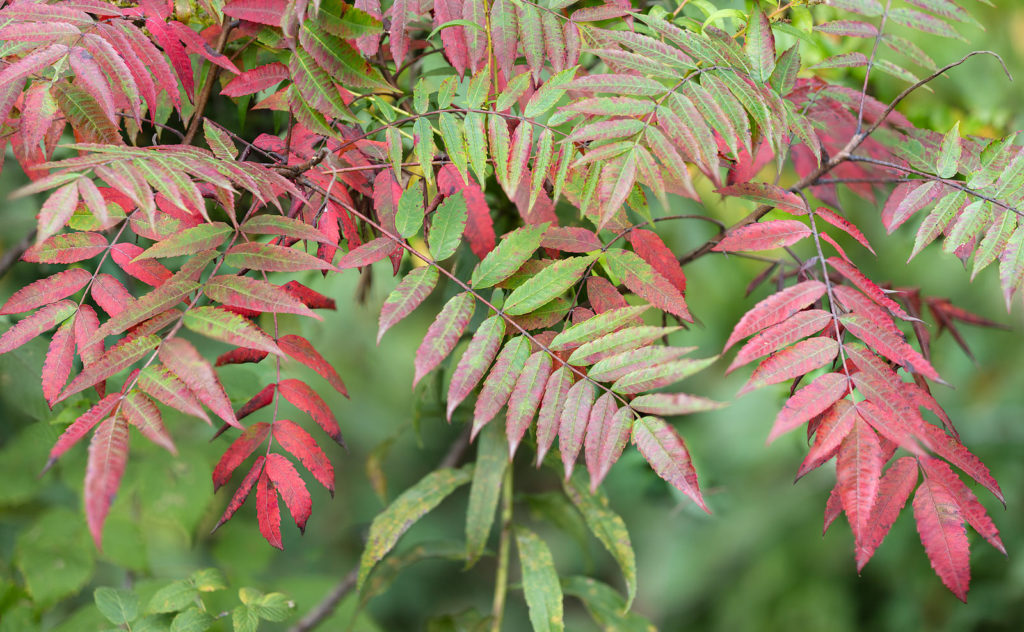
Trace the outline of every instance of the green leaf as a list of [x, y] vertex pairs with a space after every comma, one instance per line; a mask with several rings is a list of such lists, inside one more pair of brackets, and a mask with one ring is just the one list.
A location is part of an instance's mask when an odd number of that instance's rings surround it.
[[517, 526], [515, 533], [523, 580], [523, 588], [528, 607], [530, 620], [534, 631], [539, 632], [559, 631], [564, 630], [562, 590], [550, 550], [546, 544], [533, 531]]
[[555, 351], [565, 350], [589, 342], [618, 329], [629, 322], [633, 321], [649, 308], [648, 304], [620, 308], [609, 310], [570, 327], [558, 335], [551, 341], [550, 348]]
[[492, 286], [509, 277], [527, 261], [540, 246], [543, 235], [549, 225], [545, 224], [525, 226], [509, 233], [498, 244], [496, 248], [487, 254], [474, 270], [470, 282], [474, 289], [480, 289]]
[[745, 48], [753, 70], [751, 77], [762, 84], [768, 81], [776, 65], [775, 50], [775, 43], [770, 23], [762, 10], [758, 7], [750, 16], [746, 27], [745, 38]]
[[234, 632], [256, 632], [259, 624], [259, 619], [253, 611], [243, 605], [238, 605], [232, 611], [232, 624]]
[[504, 311], [510, 315], [519, 315], [526, 314], [546, 304], [563, 293], [578, 281], [594, 259], [593, 255], [579, 256], [560, 260], [542, 270], [513, 291], [504, 303]]
[[468, 180], [468, 169], [466, 144], [463, 137], [462, 127], [453, 114], [443, 111], [439, 116], [438, 122], [441, 136], [444, 146], [449, 158], [464, 180]]
[[54, 509], [45, 513], [28, 529], [19, 533], [14, 551], [14, 562], [24, 580], [26, 591], [35, 604], [46, 606], [79, 591], [93, 575], [95, 548], [90, 542], [80, 515], [68, 509]]
[[637, 590], [636, 561], [629, 534], [623, 519], [610, 509], [608, 501], [603, 492], [599, 490], [593, 494], [589, 492], [581, 474], [575, 475], [562, 484], [567, 495], [583, 516], [589, 528], [617, 562], [623, 574], [627, 588], [627, 597], [626, 610], [631, 606]]
[[240, 347], [262, 350], [277, 355], [284, 355], [270, 337], [251, 321], [227, 310], [211, 306], [204, 306], [191, 309], [184, 314], [184, 324], [186, 328], [209, 338]]
[[466, 225], [468, 213], [465, 198], [462, 192], [458, 191], [453, 195], [445, 198], [433, 214], [427, 239], [429, 252], [436, 261], [442, 261], [453, 255], [461, 242], [462, 235]]
[[138, 617], [138, 597], [133, 591], [122, 589], [115, 589], [107, 587], [99, 587], [94, 592], [94, 600], [99, 611], [112, 623], [119, 625], [130, 623]]
[[428, 182], [432, 181], [433, 177], [433, 167], [432, 163], [434, 156], [435, 147], [433, 137], [433, 130], [429, 121], [424, 117], [420, 117], [415, 122], [413, 127], [414, 131], [414, 145], [413, 149], [420, 166], [424, 179]]
[[204, 632], [212, 627], [215, 622], [213, 616], [201, 610], [197, 607], [193, 607], [178, 614], [172, 621], [170, 629], [171, 632]]
[[400, 235], [407, 238], [413, 236], [421, 229], [424, 219], [423, 186], [422, 181], [418, 180], [404, 191], [399, 201], [395, 223], [397, 229]]
[[284, 594], [277, 592], [272, 592], [254, 599], [250, 599], [246, 604], [252, 611], [255, 615], [261, 619], [273, 622], [281, 622], [288, 618], [295, 605]]
[[504, 90], [499, 94], [495, 104], [495, 111], [499, 112], [503, 112], [511, 108], [527, 90], [530, 85], [531, 72], [527, 71], [513, 77], [508, 81]]
[[367, 545], [361, 557], [357, 584], [357, 588], [361, 589], [373, 567], [393, 548], [403, 534], [419, 519], [434, 508], [455, 490], [471, 480], [472, 468], [455, 469], [445, 468], [431, 472], [412, 487], [404, 492], [374, 519], [370, 527]]
[[467, 568], [473, 565], [483, 552], [493, 524], [504, 474], [509, 464], [508, 454], [503, 429], [497, 424], [489, 424], [482, 431], [477, 445], [478, 452], [470, 489], [466, 525], [466, 554]]
[[403, 319], [422, 303], [436, 285], [439, 275], [436, 266], [422, 266], [409, 272], [389, 295], [381, 309], [377, 341], [379, 342], [386, 331]]
[[959, 162], [961, 157], [962, 149], [959, 128], [959, 121], [945, 134], [941, 143], [936, 165], [936, 174], [942, 178], [950, 178], [956, 175], [959, 168]]
[[199, 592], [191, 581], [181, 580], [172, 583], [158, 590], [149, 601], [146, 607], [147, 613], [168, 613], [181, 611], [194, 604]]
[[562, 579], [562, 587], [565, 594], [580, 599], [595, 622], [605, 630], [614, 630], [618, 632], [656, 632], [656, 627], [648, 620], [634, 613], [628, 612], [626, 602], [613, 588], [602, 582], [588, 577], [572, 576]]

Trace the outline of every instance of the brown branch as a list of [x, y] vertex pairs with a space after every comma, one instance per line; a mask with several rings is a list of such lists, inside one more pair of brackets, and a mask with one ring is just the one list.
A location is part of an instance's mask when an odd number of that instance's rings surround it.
[[346, 574], [340, 582], [326, 595], [324, 599], [293, 626], [289, 628], [289, 632], [307, 632], [313, 629], [334, 612], [339, 603], [355, 588], [358, 576], [358, 565]]
[[[197, 99], [193, 117], [182, 141], [183, 144], [188, 145], [192, 143], [203, 118], [203, 113], [208, 103], [212, 91], [213, 85], [216, 80], [220, 70], [220, 66], [211, 63], [206, 80]], [[229, 16], [225, 16], [221, 28], [221, 32], [218, 38], [215, 48], [216, 53], [222, 56], [228, 40], [229, 35], [234, 25]]]
[[37, 232], [36, 228], [32, 228], [29, 232], [24, 235], [18, 242], [6, 250], [0, 258], [0, 277], [6, 274], [11, 267], [17, 262], [32, 244], [35, 240]]

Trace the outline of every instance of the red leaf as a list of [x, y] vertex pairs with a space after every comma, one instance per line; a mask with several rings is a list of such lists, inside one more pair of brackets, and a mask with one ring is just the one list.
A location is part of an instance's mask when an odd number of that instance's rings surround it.
[[257, 423], [247, 429], [227, 448], [215, 467], [212, 476], [215, 493], [221, 487], [229, 482], [234, 471], [240, 465], [262, 444], [270, 432], [271, 428], [269, 423]]
[[839, 491], [838, 482], [832, 489], [826, 503], [823, 524], [823, 536], [835, 520], [843, 512], [842, 500]]
[[266, 471], [266, 463], [261, 469], [257, 489], [257, 515], [260, 533], [273, 547], [283, 550], [280, 528], [280, 509], [277, 497], [277, 492]]
[[956, 501], [944, 485], [936, 479], [927, 476], [918, 488], [913, 501], [913, 510], [921, 540], [933, 568], [946, 587], [965, 603], [970, 580], [969, 545], [961, 514]]
[[146, 357], [160, 344], [159, 337], [152, 335], [148, 335], [132, 339], [124, 338], [112, 347], [100, 358], [93, 363], [85, 367], [83, 371], [71, 381], [54, 401], [61, 401], [72, 395], [88, 388], [120, 372]]
[[594, 276], [587, 277], [587, 294], [591, 305], [596, 313], [602, 313], [614, 309], [629, 307], [628, 303], [619, 291], [604, 277]]
[[21, 346], [62, 322], [76, 312], [77, 305], [69, 300], [64, 300], [43, 307], [14, 325], [0, 336], [0, 354], [9, 352]]
[[815, 432], [814, 442], [799, 469], [796, 478], [800, 478], [810, 471], [817, 468], [834, 455], [842, 442], [849, 433], [858, 417], [858, 410], [851, 401], [842, 398], [830, 408], [824, 412], [821, 422]]
[[724, 348], [725, 351], [741, 339], [785, 320], [816, 301], [826, 293], [826, 287], [824, 283], [812, 280], [803, 282], [776, 293], [759, 302], [741, 318], [733, 330]]
[[628, 406], [617, 408], [614, 393], [606, 392], [598, 398], [591, 408], [586, 432], [585, 449], [585, 459], [591, 481], [590, 488], [593, 494], [611, 468], [621, 455], [630, 435], [632, 413]]
[[285, 379], [278, 384], [278, 390], [285, 399], [307, 414], [334, 440], [344, 447], [344, 441], [341, 434], [340, 427], [331, 409], [317, 393], [302, 381], [295, 379]]
[[777, 416], [768, 438], [768, 444], [783, 434], [798, 427], [829, 408], [838, 400], [850, 392], [850, 382], [846, 375], [839, 373], [827, 373], [820, 376], [789, 398]]
[[565, 480], [569, 480], [578, 455], [583, 444], [583, 438], [590, 420], [590, 412], [594, 405], [594, 398], [597, 394], [593, 383], [589, 380], [581, 380], [572, 385], [565, 397], [565, 406], [562, 410], [561, 418], [558, 423], [558, 442], [559, 450], [562, 454], [562, 465], [565, 470]]
[[776, 220], [764, 222], [754, 223], [739, 227], [731, 231], [711, 249], [720, 252], [753, 251], [768, 250], [791, 245], [810, 235], [812, 231], [803, 223], [796, 220]]
[[471, 293], [463, 292], [449, 300], [431, 325], [416, 353], [414, 385], [449, 355], [467, 327], [475, 309], [475, 299]]
[[458, 192], [462, 193], [466, 203], [468, 214], [464, 233], [474, 254], [481, 259], [495, 247], [496, 241], [493, 222], [481, 188], [476, 182], [471, 180], [467, 182], [453, 165], [447, 163], [439, 170], [437, 178], [438, 191], [446, 196], [451, 196]]
[[510, 459], [514, 457], [515, 451], [529, 426], [539, 406], [552, 370], [553, 358], [545, 351], [538, 351], [529, 357], [518, 377], [509, 398], [506, 419], [506, 431], [508, 442]]
[[[269, 384], [262, 389], [238, 409], [235, 414], [237, 419], [242, 419], [273, 403], [275, 393], [277, 384]], [[222, 430], [226, 429], [228, 425], [225, 425]]]
[[906, 503], [918, 480], [918, 471], [917, 460], [911, 457], [901, 457], [885, 473], [879, 482], [878, 493], [869, 523], [867, 532], [861, 543], [857, 547], [857, 560], [858, 572], [863, 569], [885, 537]]
[[135, 298], [121, 282], [111, 275], [104, 273], [98, 273], [95, 278], [90, 288], [90, 295], [99, 307], [111, 317], [118, 316]]
[[740, 390], [739, 395], [764, 386], [784, 381], [807, 373], [826, 365], [834, 359], [838, 352], [838, 344], [833, 338], [817, 337], [799, 342], [767, 358], [755, 369], [746, 385]]
[[220, 355], [215, 362], [216, 367], [233, 364], [257, 363], [263, 360], [268, 355], [268, 352], [249, 348], [240, 347]]
[[347, 389], [333, 366], [322, 357], [305, 338], [297, 335], [284, 335], [278, 341], [279, 348], [292, 358], [312, 369], [319, 375], [328, 381], [335, 390], [347, 397]]
[[840, 320], [849, 332], [861, 339], [867, 346], [894, 361], [902, 365], [909, 371], [921, 374], [935, 381], [942, 382], [941, 378], [929, 362], [908, 344], [903, 338], [884, 326], [877, 326], [865, 316], [854, 312], [842, 316]]
[[105, 350], [103, 341], [91, 342], [93, 335], [99, 328], [99, 319], [94, 309], [88, 305], [81, 305], [74, 321], [74, 335], [78, 352], [85, 366], [90, 365], [104, 354]]
[[166, 449], [173, 454], [178, 454], [174, 444], [163, 423], [162, 417], [159, 410], [154, 402], [140, 391], [132, 390], [122, 400], [119, 413], [125, 421], [138, 429], [141, 434], [154, 443]]
[[633, 229], [627, 237], [635, 252], [678, 289], [681, 293], [685, 293], [686, 287], [686, 277], [675, 255], [665, 244], [657, 233], [643, 229]]
[[110, 247], [110, 256], [117, 265], [129, 275], [153, 287], [159, 286], [173, 275], [171, 271], [157, 261], [150, 259], [134, 260], [144, 250], [140, 247], [129, 243], [118, 243]]
[[218, 275], [207, 280], [202, 290], [210, 299], [228, 307], [241, 308], [258, 312], [291, 313], [311, 317], [318, 320], [323, 320], [286, 290], [268, 282], [248, 277], [233, 275]]
[[689, 497], [706, 512], [710, 513], [701, 494], [696, 473], [684, 440], [678, 435], [674, 428], [658, 417], [646, 416], [636, 421], [634, 425], [634, 440], [641, 454], [659, 476], [667, 481]]
[[271, 87], [289, 78], [287, 67], [277, 62], [274, 62], [244, 71], [227, 83], [220, 91], [222, 95], [230, 97], [238, 97], [251, 94]]
[[727, 374], [741, 366], [808, 336], [822, 331], [832, 319], [832, 315], [824, 310], [812, 309], [800, 311], [784, 321], [765, 329], [751, 338], [749, 342], [740, 349], [735, 358], [726, 371]]
[[835, 257], [831, 257], [826, 260], [834, 269], [851, 282], [874, 301], [889, 310], [898, 317], [904, 320], [914, 320], [898, 304], [887, 296], [884, 290], [864, 275], [852, 265], [841, 259]]
[[850, 432], [842, 442], [838, 454], [837, 467], [837, 482], [845, 511], [855, 538], [856, 545], [859, 550], [867, 539], [871, 526], [871, 512], [876, 500], [883, 463], [881, 449], [877, 434], [863, 419], [856, 419]]
[[332, 299], [310, 288], [295, 280], [292, 280], [280, 286], [284, 290], [289, 294], [299, 300], [310, 309], [319, 309], [336, 310], [336, 302]]
[[843, 217], [826, 207], [819, 207], [813, 212], [819, 217], [833, 226], [845, 232], [866, 248], [873, 254], [875, 253], [865, 235], [853, 224]]
[[312, 436], [295, 423], [287, 420], [277, 420], [273, 426], [273, 435], [283, 449], [287, 451], [301, 461], [314, 477], [319, 482], [334, 496], [334, 470], [330, 461]]
[[64, 322], [53, 336], [44, 361], [42, 373], [42, 391], [48, 404], [53, 402], [66, 383], [71, 371], [76, 349], [74, 331], [74, 320], [69, 320]]
[[280, 28], [281, 19], [287, 8], [287, 2], [283, 0], [232, 0], [223, 6], [224, 14], [240, 19]]
[[1005, 555], [1008, 555], [999, 535], [998, 530], [986, 511], [973, 493], [953, 471], [945, 461], [930, 457], [922, 457], [921, 461], [927, 476], [937, 481], [945, 487], [955, 501], [960, 512], [967, 522], [995, 548]]
[[213, 368], [206, 359], [202, 357], [192, 344], [182, 338], [174, 338], [164, 341], [159, 350], [159, 356], [165, 366], [182, 380], [200, 401], [227, 423], [238, 428], [242, 427], [237, 420], [230, 402]]
[[294, 467], [285, 457], [279, 454], [275, 453], [268, 455], [265, 470], [280, 494], [300, 531], [304, 532], [305, 526], [312, 509], [312, 499], [303, 481]]
[[[266, 458], [264, 455], [260, 455], [255, 460], [253, 464], [229, 502], [222, 516], [211, 531], [211, 534], [216, 531], [219, 527], [232, 518], [239, 508], [244, 504], [257, 480], [263, 472], [263, 468]], [[261, 519], [260, 531], [263, 532]]]
[[395, 245], [395, 241], [389, 237], [380, 237], [362, 245], [343, 256], [337, 263], [337, 268], [342, 270], [370, 265], [379, 261], [390, 255], [394, 249]]

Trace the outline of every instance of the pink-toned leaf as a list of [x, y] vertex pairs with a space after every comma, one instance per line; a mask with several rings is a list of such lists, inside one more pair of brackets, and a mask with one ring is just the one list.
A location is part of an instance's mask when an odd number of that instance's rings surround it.
[[768, 444], [783, 434], [800, 426], [832, 406], [838, 400], [850, 392], [851, 386], [849, 378], [845, 375], [840, 373], [827, 373], [820, 376], [789, 398], [777, 416], [768, 438]]
[[656, 473], [690, 498], [705, 511], [710, 513], [701, 494], [696, 474], [685, 442], [671, 426], [659, 417], [645, 416], [633, 423], [634, 440], [640, 453]]
[[262, 312], [290, 313], [321, 319], [300, 301], [281, 288], [262, 280], [234, 275], [218, 275], [208, 279], [202, 290], [209, 298], [226, 306], [240, 308]]
[[471, 293], [463, 292], [449, 300], [429, 328], [421, 344], [416, 353], [414, 385], [417, 383], [451, 353], [468, 324], [475, 308], [475, 299]]
[[637, 394], [660, 388], [684, 379], [702, 370], [718, 359], [714, 356], [709, 358], [699, 359], [682, 359], [639, 369], [630, 373], [615, 381], [611, 388], [614, 392], [630, 395]]
[[281, 26], [281, 19], [287, 7], [287, 2], [283, 0], [231, 0], [222, 7], [224, 14], [237, 18], [270, 26], [277, 27]]
[[22, 261], [37, 263], [48, 263], [67, 264], [89, 259], [99, 254], [105, 250], [108, 244], [106, 237], [100, 233], [92, 232], [75, 232], [55, 235], [42, 242], [33, 245], [22, 256]]
[[598, 237], [593, 231], [579, 227], [549, 227], [545, 232], [541, 241], [541, 247], [571, 253], [586, 253], [601, 249], [603, 245]]
[[878, 487], [878, 493], [868, 525], [868, 529], [862, 541], [858, 544], [856, 553], [858, 572], [865, 566], [888, 533], [892, 525], [905, 505], [918, 480], [918, 469], [917, 460], [911, 457], [901, 457], [883, 474]]
[[571, 476], [576, 459], [583, 444], [592, 408], [594, 404], [596, 395], [596, 388], [593, 382], [585, 379], [579, 381], [571, 387], [566, 396], [566, 403], [561, 413], [559, 424], [559, 438], [560, 450], [566, 481]]
[[927, 476], [918, 488], [913, 501], [913, 508], [919, 535], [933, 568], [945, 586], [965, 603], [970, 580], [969, 553], [969, 543], [963, 523], [964, 519], [959, 510], [956, 500], [940, 481]]
[[189, 389], [186, 384], [162, 365], [152, 365], [142, 370], [138, 377], [137, 387], [154, 399], [169, 407], [189, 415], [204, 420], [209, 425], [210, 421], [200, 402]]
[[300, 531], [304, 532], [306, 524], [312, 510], [312, 500], [304, 482], [289, 460], [280, 454], [273, 453], [268, 455], [265, 469], [266, 473], [273, 483], [280, 494]]
[[337, 268], [342, 270], [370, 265], [385, 258], [393, 252], [395, 245], [394, 240], [388, 237], [380, 237], [362, 245], [343, 256], [337, 263]]
[[840, 320], [849, 332], [861, 339], [866, 345], [892, 360], [901, 364], [911, 372], [919, 373], [933, 380], [941, 382], [941, 378], [929, 362], [908, 344], [901, 336], [895, 335], [893, 331], [887, 328], [876, 326], [873, 321], [862, 315], [855, 312], [841, 316]]
[[74, 331], [75, 320], [69, 320], [64, 322], [53, 336], [44, 361], [41, 379], [43, 395], [48, 403], [52, 403], [66, 383], [71, 371], [75, 355], [76, 345]]
[[858, 410], [850, 400], [841, 399], [823, 413], [821, 421], [814, 433], [814, 442], [800, 466], [796, 478], [798, 480], [810, 471], [819, 467], [836, 453], [842, 442], [850, 432], [859, 416]]
[[530, 355], [530, 343], [525, 336], [517, 336], [507, 342], [498, 355], [485, 381], [475, 404], [471, 437], [474, 438], [479, 432], [499, 411], [506, 403]]
[[114, 317], [123, 312], [135, 298], [119, 280], [111, 275], [104, 273], [98, 273], [95, 278], [90, 288], [90, 295], [100, 308], [110, 316]]
[[345, 445], [343, 440], [338, 422], [327, 403], [311, 388], [305, 382], [295, 379], [285, 379], [278, 384], [279, 393], [288, 401], [301, 410], [305, 412], [333, 439], [340, 445]]
[[91, 407], [66, 428], [51, 449], [47, 463], [43, 471], [48, 470], [58, 458], [74, 445], [102, 420], [108, 417], [114, 410], [120, 398], [120, 394], [113, 393], [105, 397]]
[[518, 377], [509, 398], [506, 419], [506, 433], [508, 441], [510, 459], [514, 457], [515, 451], [529, 426], [539, 406], [552, 370], [553, 358], [545, 351], [538, 351], [529, 357]]
[[65, 320], [76, 312], [77, 306], [73, 301], [63, 300], [45, 306], [18, 322], [0, 336], [0, 354], [9, 352], [21, 346]]
[[586, 432], [585, 447], [585, 460], [591, 482], [590, 487], [593, 493], [618, 459], [629, 439], [632, 423], [632, 413], [628, 407], [617, 408], [617, 403], [614, 394], [608, 391], [598, 398], [591, 408]]
[[184, 320], [185, 327], [206, 337], [233, 345], [267, 352], [282, 355], [281, 351], [269, 336], [256, 325], [249, 320], [218, 307], [210, 306], [204, 306], [191, 309], [185, 313]]
[[726, 350], [741, 339], [756, 333], [766, 328], [786, 320], [794, 314], [812, 304], [824, 295], [826, 291], [826, 287], [824, 283], [812, 280], [803, 282], [776, 293], [759, 302], [743, 316], [734, 328], [724, 348]]
[[630, 402], [630, 406], [636, 411], [655, 415], [664, 416], [684, 415], [713, 410], [725, 406], [725, 404], [702, 397], [695, 396], [684, 393], [653, 393], [638, 396]]
[[289, 334], [281, 337], [277, 342], [279, 347], [285, 354], [312, 369], [319, 375], [328, 381], [335, 390], [347, 397], [347, 390], [339, 375], [332, 365], [324, 359], [320, 353], [312, 346], [310, 342], [301, 336]]
[[635, 252], [682, 293], [686, 291], [686, 277], [675, 254], [670, 250], [657, 233], [644, 229], [633, 229], [627, 237]]
[[137, 428], [141, 434], [154, 443], [166, 449], [173, 454], [178, 454], [172, 440], [163, 423], [162, 416], [155, 403], [143, 393], [137, 390], [132, 390], [125, 395], [120, 407], [119, 413], [127, 423]]
[[144, 251], [141, 247], [128, 243], [118, 243], [110, 247], [110, 256], [116, 264], [129, 275], [155, 288], [173, 276], [172, 272], [157, 261], [147, 259], [139, 261], [133, 261]]
[[874, 430], [862, 419], [856, 419], [850, 432], [843, 440], [839, 449], [836, 469], [837, 479], [843, 506], [852, 529], [857, 547], [861, 547], [865, 541], [871, 528], [871, 512], [876, 500], [883, 463], [883, 458], [878, 437]]
[[745, 182], [718, 189], [717, 192], [723, 196], [740, 197], [754, 201], [760, 204], [776, 207], [788, 212], [794, 212], [798, 214], [805, 214], [808, 210], [807, 205], [800, 196], [789, 192], [777, 186], [765, 183]]
[[731, 231], [719, 242], [711, 250], [722, 252], [753, 251], [768, 250], [791, 245], [810, 235], [811, 231], [804, 223], [796, 220], [774, 220], [749, 224]]
[[572, 386], [573, 375], [570, 369], [563, 365], [553, 372], [548, 379], [543, 391], [543, 396], [537, 418], [537, 427], [536, 431], [537, 443], [537, 466], [539, 467], [558, 434], [561, 414], [568, 402], [568, 394]]
[[200, 287], [199, 284], [181, 276], [176, 276], [150, 292], [129, 302], [123, 309], [106, 321], [94, 335], [93, 340], [102, 339], [108, 336], [119, 334], [140, 323], [168, 311]]
[[220, 91], [222, 95], [230, 97], [238, 97], [248, 95], [272, 87], [289, 78], [288, 68], [277, 61], [242, 72], [237, 76], [231, 79]]
[[956, 503], [961, 514], [966, 521], [995, 548], [1006, 556], [1006, 549], [1002, 542], [997, 528], [985, 509], [973, 493], [953, 471], [945, 461], [931, 457], [922, 457], [921, 462], [927, 476], [945, 487]]
[[497, 354], [505, 332], [505, 321], [498, 315], [490, 317], [480, 324], [454, 371], [449, 387], [446, 410], [446, 416], [449, 421], [454, 410], [469, 394], [475, 388]]
[[273, 431], [274, 439], [287, 451], [299, 460], [315, 478], [319, 482], [334, 496], [334, 470], [330, 461], [313, 437], [295, 423], [287, 420], [277, 420], [273, 425]]
[[220, 355], [215, 362], [214, 366], [216, 367], [233, 364], [258, 363], [268, 356], [268, 352], [244, 348], [237, 348]]
[[56, 398], [55, 403], [61, 401], [120, 372], [146, 357], [160, 344], [160, 338], [154, 335], [147, 335], [132, 339], [124, 338], [108, 350], [103, 356], [84, 368], [82, 372], [72, 380]]
[[215, 531], [226, 522], [231, 519], [236, 512], [244, 503], [250, 494], [253, 487], [262, 474], [266, 458], [264, 455], [260, 455], [255, 460], [253, 464], [229, 502], [223, 514], [211, 531], [211, 533]]
[[399, 284], [388, 296], [381, 308], [377, 341], [379, 343], [384, 333], [407, 316], [421, 304], [436, 286], [439, 275], [436, 268], [432, 266], [423, 266], [412, 270], [405, 276]]
[[310, 270], [318, 270], [329, 271], [335, 269], [331, 264], [297, 249], [274, 244], [255, 242], [247, 242], [234, 245], [226, 252], [224, 261], [227, 265], [240, 269], [251, 269], [272, 272], [298, 272]]
[[675, 347], [659, 345], [650, 347], [643, 347], [615, 354], [605, 358], [593, 364], [588, 372], [588, 376], [592, 379], [604, 382], [613, 382], [629, 374], [664, 363], [671, 362], [692, 351], [696, 347]]
[[242, 428], [236, 418], [231, 404], [213, 368], [207, 360], [201, 356], [192, 344], [182, 338], [173, 338], [164, 341], [159, 350], [159, 357], [166, 367], [181, 379], [203, 404], [230, 425]]
[[865, 235], [851, 222], [826, 207], [819, 207], [813, 212], [817, 216], [833, 226], [843, 231], [853, 238], [867, 249], [874, 254], [875, 252], [868, 241]]
[[740, 391], [740, 395], [764, 386], [777, 383], [803, 375], [828, 364], [835, 358], [838, 352], [838, 344], [833, 338], [817, 337], [801, 341], [775, 354], [762, 362], [754, 371], [749, 381]]
[[128, 450], [128, 426], [121, 418], [111, 417], [101, 423], [94, 434], [90, 443], [84, 486], [84, 502], [89, 529], [98, 550], [102, 545], [102, 527], [118, 490], [126, 466]]
[[896, 316], [904, 320], [913, 320], [896, 302], [889, 298], [883, 290], [852, 265], [842, 259], [831, 257], [826, 260], [833, 268], [851, 282], [874, 301], [889, 310]]
[[805, 337], [822, 331], [832, 319], [832, 315], [824, 310], [812, 309], [798, 312], [784, 321], [765, 329], [751, 338], [749, 342], [740, 349], [734, 360], [726, 370], [727, 374], [740, 367], [760, 357], [764, 356]]
[[299, 282], [295, 280], [291, 280], [280, 286], [284, 290], [289, 294], [300, 301], [307, 307], [311, 309], [321, 309], [336, 310], [336, 302], [332, 299], [315, 291]]
[[960, 441], [944, 432], [941, 428], [926, 423], [923, 427], [930, 448], [938, 455], [964, 472], [995, 495], [998, 500], [1005, 505], [1004, 496], [998, 483], [978, 457], [969, 451]]
[[630, 290], [656, 307], [672, 314], [685, 321], [692, 322], [692, 317], [689, 312], [685, 299], [681, 291], [648, 263], [635, 253], [619, 250], [608, 250], [605, 256], [609, 270]]

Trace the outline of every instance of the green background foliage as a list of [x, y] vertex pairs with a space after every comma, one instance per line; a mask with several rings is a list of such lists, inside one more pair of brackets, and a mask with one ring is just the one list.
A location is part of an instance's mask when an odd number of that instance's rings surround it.
[[[935, 395], [959, 426], [964, 442], [987, 464], [1004, 488], [1009, 510], [983, 496], [1011, 554], [1008, 561], [971, 534], [973, 585], [967, 606], [955, 601], [932, 575], [910, 516], [904, 514], [860, 578], [855, 571], [850, 533], [843, 520], [821, 537], [821, 508], [833, 481], [831, 471], [816, 471], [795, 485], [790, 484], [806, 447], [798, 432], [764, 447], [772, 416], [785, 399], [785, 388], [769, 388], [743, 396], [727, 408], [691, 416], [683, 424], [713, 515], [706, 515], [650, 472], [638, 453], [628, 450], [603, 486], [612, 506], [626, 521], [637, 557], [639, 591], [632, 610], [664, 630], [1018, 630], [1024, 627], [1024, 430], [1024, 351], [1020, 308], [1006, 316], [995, 273], [983, 274], [972, 284], [960, 263], [931, 247], [905, 266], [914, 238], [909, 227], [885, 238], [874, 207], [852, 197], [844, 202], [872, 242], [891, 241], [877, 261], [862, 260], [865, 272], [915, 286], [1014, 328], [1011, 332], [962, 328], [979, 364], [963, 356], [947, 333], [935, 341], [933, 364], [957, 390], [936, 389]], [[298, 616], [311, 609], [359, 560], [370, 523], [385, 504], [437, 466], [467, 420], [446, 424], [442, 395], [452, 360], [412, 389], [413, 353], [432, 317], [456, 290], [436, 293], [425, 307], [398, 325], [376, 347], [377, 313], [396, 280], [380, 265], [363, 280], [354, 274], [299, 279], [338, 301], [341, 308], [322, 323], [287, 318], [286, 326], [314, 341], [356, 395], [349, 401], [328, 388], [320, 391], [341, 422], [349, 451], [331, 445], [329, 455], [338, 468], [335, 498], [313, 485], [314, 515], [303, 538], [292, 528], [284, 529], [285, 555], [266, 547], [256, 528], [253, 502], [215, 535], [208, 535], [231, 491], [211, 495], [210, 474], [223, 446], [207, 442], [211, 431], [196, 420], [166, 419], [182, 452], [177, 458], [144, 441], [132, 440], [133, 457], [106, 526], [102, 553], [93, 550], [79, 506], [85, 451], [71, 450], [46, 477], [36, 477], [61, 427], [83, 411], [85, 398], [70, 400], [52, 415], [45, 406], [37, 378], [46, 343], [39, 339], [0, 360], [0, 632], [36, 630], [32, 612], [42, 609], [40, 629], [67, 632], [110, 627], [91, 600], [95, 586], [133, 587], [143, 605], [166, 584], [213, 565], [227, 576], [229, 589], [206, 596], [210, 612], [230, 612], [243, 585], [287, 594]], [[496, 537], [469, 571], [451, 558], [462, 552], [467, 485], [416, 525], [370, 579], [363, 597], [377, 593], [357, 615], [360, 597], [352, 592], [321, 629], [386, 630], [425, 629], [428, 615], [490, 609]], [[977, 59], [907, 100], [901, 109], [916, 124], [944, 131], [959, 119], [964, 134], [994, 135], [1023, 127], [1019, 80], [1024, 76], [1024, 3], [1003, 1], [998, 8], [970, 7], [988, 30], [968, 44], [921, 37], [914, 41], [941, 62], [958, 58], [978, 44], [1001, 53], [1019, 82], [1008, 84], [996, 65]], [[537, 474], [527, 459], [516, 459], [517, 492], [540, 520], [524, 522], [548, 543], [561, 577], [586, 574], [624, 591], [620, 569], [563, 497], [549, 472]], [[707, 257], [692, 264], [688, 294], [699, 297], [697, 332], [677, 334], [678, 344], [699, 344], [699, 357], [714, 355], [751, 301], [737, 301], [759, 264], [737, 258]], [[241, 365], [221, 370], [226, 389], [242, 401], [271, 379], [272, 365]], [[723, 379], [721, 363], [693, 378], [692, 392], [730, 401], [746, 379], [742, 371]], [[34, 224], [35, 200], [5, 202], [2, 247], [9, 247]], [[661, 234], [676, 253], [700, 244], [711, 234], [704, 225], [671, 223]], [[596, 629], [579, 601], [570, 595], [587, 587], [566, 579], [565, 629]], [[511, 598], [506, 616], [507, 630], [528, 629], [530, 619], [523, 599]], [[1, 283], [4, 296], [31, 280], [30, 268], [16, 266]], [[900, 84], [880, 76], [873, 91], [883, 101], [899, 92]], [[246, 135], [274, 126], [270, 116], [249, 116]], [[740, 218], [745, 209], [726, 206], [715, 210], [726, 223]], [[20, 185], [13, 168], [0, 175], [0, 192]], [[236, 115], [224, 101], [213, 117], [229, 126]], [[397, 561], [422, 560], [395, 575]], [[260, 629], [287, 629], [288, 622]]]

